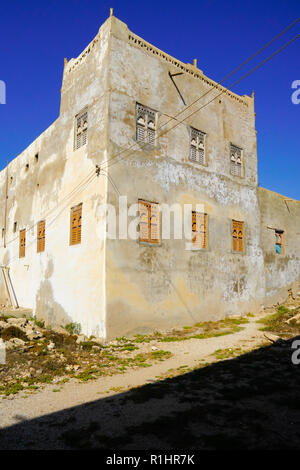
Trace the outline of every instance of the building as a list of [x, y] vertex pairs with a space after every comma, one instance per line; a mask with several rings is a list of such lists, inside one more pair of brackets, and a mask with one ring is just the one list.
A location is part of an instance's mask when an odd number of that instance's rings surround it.
[[[257, 157], [254, 96], [240, 96], [224, 88], [209, 78], [195, 64], [185, 64], [158, 49], [131, 32], [123, 22], [111, 15], [101, 27], [96, 37], [76, 59], [65, 60], [61, 93], [60, 115], [54, 123], [0, 173], [0, 185], [3, 199], [1, 259], [2, 267], [1, 301], [30, 308], [50, 325], [80, 322], [83, 333], [105, 339], [220, 318], [233, 314], [251, 312], [284, 299], [298, 284], [300, 273], [300, 203], [259, 187], [257, 183]], [[192, 212], [195, 231], [194, 249], [186, 250], [186, 239], [162, 239], [162, 221], [158, 212], [163, 205], [203, 204], [203, 213]], [[122, 237], [111, 239], [106, 234], [106, 216], [102, 209], [103, 204], [111, 204], [119, 212], [119, 194], [127, 197], [127, 207], [138, 203], [140, 220], [140, 235], [138, 240]], [[188, 105], [207, 92], [215, 99], [201, 111], [191, 114], [202, 105], [203, 100], [188, 109]]]

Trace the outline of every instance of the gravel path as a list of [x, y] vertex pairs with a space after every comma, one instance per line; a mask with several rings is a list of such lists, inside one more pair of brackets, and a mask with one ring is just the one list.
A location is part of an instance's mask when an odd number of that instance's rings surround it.
[[9, 426], [20, 423], [91, 402], [100, 398], [106, 398], [145, 384], [157, 381], [157, 377], [167, 373], [171, 369], [176, 369], [183, 366], [194, 367], [202, 361], [213, 362], [213, 354], [217, 349], [240, 348], [247, 351], [262, 343], [264, 339], [263, 333], [258, 330], [260, 326], [255, 321], [266, 314], [261, 314], [254, 317], [249, 317], [249, 323], [245, 324], [242, 331], [229, 335], [204, 339], [192, 339], [178, 342], [141, 344], [140, 352], [149, 351], [154, 344], [159, 348], [172, 352], [173, 356], [165, 361], [156, 363], [150, 367], [126, 372], [109, 377], [105, 376], [89, 382], [81, 383], [73, 379], [62, 386], [48, 385], [30, 395], [21, 394], [0, 400], [0, 430]]

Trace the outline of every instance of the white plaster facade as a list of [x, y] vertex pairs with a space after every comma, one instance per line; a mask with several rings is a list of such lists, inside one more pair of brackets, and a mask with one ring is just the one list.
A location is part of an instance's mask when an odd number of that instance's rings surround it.
[[[240, 96], [219, 86], [195, 66], [178, 61], [132, 33], [123, 22], [111, 16], [101, 27], [96, 37], [78, 57], [65, 63], [61, 93], [60, 115], [52, 125], [0, 173], [0, 184], [3, 200], [7, 197], [7, 215], [2, 212], [2, 227], [6, 228], [0, 252], [3, 266], [9, 266], [11, 279], [19, 305], [30, 308], [50, 324], [80, 323], [84, 333], [105, 339], [120, 335], [127, 335], [217, 318], [258, 309], [261, 305], [283, 298], [300, 276], [298, 233], [300, 229], [300, 204], [296, 201], [291, 201], [292, 210], [287, 210], [283, 197], [257, 187], [257, 162], [254, 96]], [[127, 196], [129, 206], [141, 199], [168, 204], [202, 203], [208, 216], [208, 249], [189, 253], [184, 248], [185, 240], [163, 240], [159, 246], [146, 246], [133, 240], [108, 240], [105, 234], [106, 221], [99, 209], [102, 203], [118, 204], [116, 192], [105, 173], [96, 176], [96, 165], [100, 165], [116, 183], [121, 194]], [[153, 147], [141, 146], [136, 140], [136, 102], [157, 110], [158, 128], [185, 108], [169, 74], [180, 72], [177, 83], [187, 105], [209, 90], [210, 94], [204, 103], [224, 90], [220, 97], [173, 129], [174, 119], [167, 124]], [[198, 165], [189, 160], [189, 125], [206, 133], [206, 165]], [[79, 203], [83, 204], [81, 244], [69, 246], [70, 208]], [[88, 106], [88, 140], [86, 145], [74, 151], [75, 115]], [[245, 221], [245, 252], [241, 254], [232, 252], [231, 220]], [[242, 177], [233, 176], [230, 172], [230, 143], [243, 149]], [[36, 252], [36, 225], [39, 220], [46, 220], [46, 250], [40, 254]], [[276, 257], [274, 250], [274, 227], [285, 230], [285, 254]], [[19, 230], [26, 228], [26, 257], [19, 259]], [[202, 105], [200, 101], [177, 118], [182, 119]], [[9, 301], [5, 285], [2, 281], [1, 298], [4, 304]]]

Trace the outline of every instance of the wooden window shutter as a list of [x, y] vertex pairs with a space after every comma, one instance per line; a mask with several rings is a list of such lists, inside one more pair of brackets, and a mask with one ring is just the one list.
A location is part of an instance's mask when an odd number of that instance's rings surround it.
[[139, 200], [140, 232], [140, 241], [148, 243], [160, 243], [160, 221], [159, 204], [146, 201]]
[[233, 220], [232, 223], [232, 227], [233, 247], [233, 251], [238, 252], [244, 252], [244, 222], [237, 221]]
[[191, 161], [194, 161], [199, 163], [203, 165], [205, 165], [205, 133], [196, 129], [192, 128], [190, 128], [190, 155], [189, 157]]
[[81, 237], [82, 215], [82, 204], [78, 205], [78, 206], [71, 208], [70, 221], [70, 245], [80, 244], [81, 242]]
[[231, 144], [230, 147], [230, 170], [232, 175], [241, 177], [242, 175], [242, 149]]
[[192, 214], [192, 234], [193, 232], [192, 242], [194, 246], [199, 248], [206, 249], [207, 247], [207, 214], [206, 214], [199, 212], [193, 211]]
[[43, 252], [45, 249], [45, 221], [39, 221], [37, 225], [37, 252]]
[[150, 229], [151, 243], [160, 243], [160, 221], [159, 204], [155, 203], [151, 203], [150, 214]]
[[88, 134], [88, 111], [89, 110], [85, 109], [83, 111], [76, 116], [75, 133], [75, 141], [74, 146], [75, 150], [78, 149], [83, 146], [87, 143]]
[[24, 229], [22, 230], [20, 230], [19, 243], [19, 256], [20, 258], [25, 257], [25, 253], [26, 239], [26, 230]]
[[156, 122], [157, 112], [147, 107], [137, 103], [136, 106], [136, 140], [140, 142], [148, 143], [151, 145], [155, 145], [156, 131]]

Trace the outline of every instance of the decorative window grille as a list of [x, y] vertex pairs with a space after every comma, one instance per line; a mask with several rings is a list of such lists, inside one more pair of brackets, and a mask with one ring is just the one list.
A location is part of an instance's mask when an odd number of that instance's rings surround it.
[[140, 221], [139, 225], [140, 231], [140, 241], [148, 243], [160, 243], [160, 223], [159, 204], [147, 201], [139, 200], [139, 211]]
[[282, 255], [284, 254], [284, 231], [280, 230], [275, 230], [275, 245], [276, 253]]
[[19, 258], [21, 258], [25, 257], [26, 238], [26, 230], [24, 229], [22, 230], [20, 230], [19, 241]]
[[157, 113], [153, 110], [137, 103], [136, 106], [136, 137], [137, 141], [147, 143], [151, 145], [155, 145], [156, 131], [156, 117]]
[[190, 139], [190, 160], [199, 163], [203, 165], [205, 164], [205, 134], [197, 129], [191, 128]]
[[192, 214], [192, 242], [194, 246], [199, 248], [206, 249], [207, 247], [207, 214], [206, 214], [199, 212], [193, 211]]
[[70, 245], [80, 244], [81, 242], [81, 238], [82, 216], [82, 203], [75, 207], [71, 208], [70, 221]]
[[242, 149], [239, 148], [231, 144], [230, 147], [230, 158], [231, 170], [230, 170], [232, 175], [241, 177], [242, 175]]
[[45, 249], [45, 221], [39, 221], [37, 225], [37, 252], [43, 252]]
[[88, 134], [87, 136], [88, 128], [88, 112], [87, 108], [84, 110], [76, 116], [75, 121], [76, 119], [75, 127], [76, 125], [75, 132], [75, 146], [74, 144], [75, 150], [76, 150], [85, 145], [87, 142]]
[[244, 222], [243, 222], [232, 220], [232, 227], [233, 247], [233, 251], [236, 252], [244, 252]]

